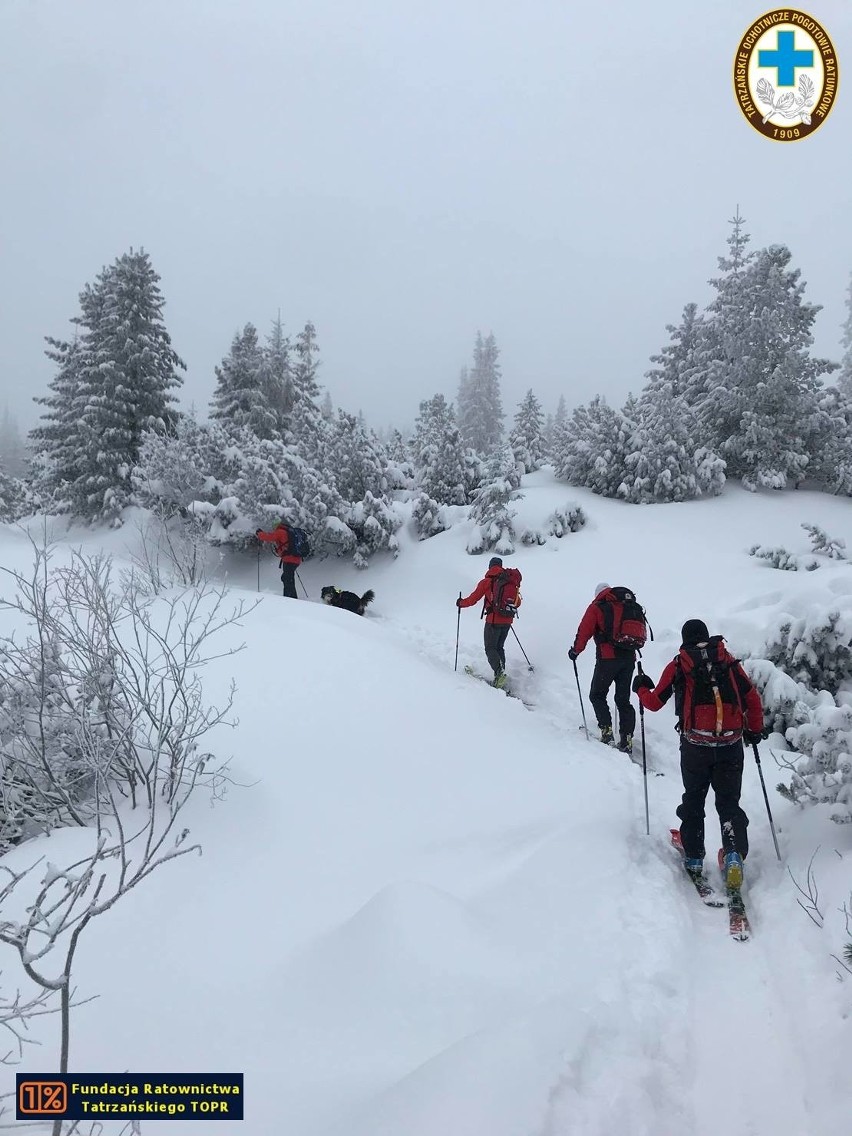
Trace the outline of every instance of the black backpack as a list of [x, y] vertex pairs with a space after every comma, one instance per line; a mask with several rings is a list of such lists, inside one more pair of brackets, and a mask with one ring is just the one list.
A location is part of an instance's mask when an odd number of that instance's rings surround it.
[[287, 553], [304, 559], [308, 557], [311, 551], [309, 539], [307, 533], [301, 528], [297, 527], [293, 527], [287, 524], [282, 524], [288, 535], [288, 544]]
[[615, 587], [608, 590], [616, 597], [617, 605], [607, 598], [597, 602], [602, 611], [604, 622], [604, 630], [600, 640], [626, 650], [642, 650], [649, 636], [653, 642], [653, 633], [647, 621], [645, 612], [630, 589], [623, 587]]

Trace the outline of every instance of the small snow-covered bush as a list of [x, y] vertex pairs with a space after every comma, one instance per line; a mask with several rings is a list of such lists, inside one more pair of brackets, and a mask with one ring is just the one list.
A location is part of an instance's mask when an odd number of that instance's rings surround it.
[[414, 500], [412, 511], [412, 518], [419, 540], [424, 540], [445, 530], [447, 526], [444, 521], [443, 511], [437, 502], [425, 492], [421, 491]]
[[[799, 565], [798, 558], [782, 547], [767, 548], [757, 544], [748, 549], [750, 556], [765, 560], [774, 568], [787, 571], [799, 571]], [[814, 564], [810, 571], [818, 566]]]
[[569, 501], [561, 507], [554, 510], [547, 519], [547, 533], [561, 539], [566, 533], [575, 533], [585, 526], [587, 519], [582, 507]]
[[845, 540], [830, 537], [818, 526], [806, 523], [802, 523], [801, 527], [809, 534], [814, 553], [824, 555], [831, 559], [847, 560]]
[[767, 722], [784, 736], [793, 750], [785, 759], [791, 782], [777, 786], [784, 797], [798, 804], [821, 803], [838, 806], [831, 819], [841, 823], [852, 823], [852, 599], [840, 596], [830, 608], [815, 608], [806, 617], [783, 617], [768, 640], [764, 659], [749, 659], [743, 664], [761, 694]]

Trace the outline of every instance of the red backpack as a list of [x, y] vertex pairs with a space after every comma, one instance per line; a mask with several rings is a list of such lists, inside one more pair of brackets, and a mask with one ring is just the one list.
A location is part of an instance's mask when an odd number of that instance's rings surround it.
[[733, 671], [739, 665], [737, 660], [727, 652], [722, 636], [712, 636], [705, 645], [682, 646], [676, 659], [677, 669], [674, 680], [675, 704], [679, 730], [691, 743], [699, 745], [725, 745], [741, 740], [744, 724], [744, 716], [740, 689]]
[[492, 613], [505, 617], [515, 617], [522, 602], [520, 591], [522, 576], [519, 570], [515, 568], [502, 569], [493, 579], [491, 599], [487, 604], [487, 612]]
[[[596, 602], [603, 613], [604, 630], [599, 640], [617, 647], [633, 650], [641, 650], [645, 645], [650, 629], [643, 609], [630, 589], [623, 587], [609, 588], [609, 595], [616, 599], [605, 598]], [[653, 641], [652, 630], [650, 636]]]

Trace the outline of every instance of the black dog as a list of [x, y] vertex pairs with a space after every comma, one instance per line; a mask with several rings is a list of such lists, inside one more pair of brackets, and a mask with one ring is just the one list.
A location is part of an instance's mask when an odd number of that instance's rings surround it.
[[322, 602], [363, 616], [367, 605], [373, 601], [375, 593], [371, 590], [366, 591], [361, 597], [352, 592], [341, 590], [335, 587], [328, 586], [322, 588], [321, 593]]

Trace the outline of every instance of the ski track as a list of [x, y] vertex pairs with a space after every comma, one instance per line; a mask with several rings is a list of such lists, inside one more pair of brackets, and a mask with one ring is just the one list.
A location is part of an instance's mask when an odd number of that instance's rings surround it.
[[[593, 992], [584, 1006], [572, 1009], [562, 1070], [548, 1091], [542, 1119], [529, 1136], [655, 1136], [675, 1131], [697, 1136], [802, 1136], [816, 1132], [807, 1077], [792, 1074], [803, 1067], [798, 1023], [785, 1008], [784, 991], [766, 947], [773, 933], [783, 942], [783, 928], [764, 925], [760, 895], [751, 895], [750, 886], [777, 887], [777, 879], [764, 879], [760, 857], [751, 858], [744, 895], [752, 928], [752, 940], [741, 944], [729, 938], [727, 907], [708, 909], [693, 892], [669, 846], [666, 825], [649, 840], [644, 828], [644, 796], [637, 783], [631, 788], [637, 821], [628, 837], [631, 855], [628, 886], [621, 892], [617, 921], [621, 929], [620, 965], [605, 974], [589, 975]], [[507, 673], [519, 697], [529, 701], [539, 723], [571, 737], [581, 723], [573, 673], [538, 670], [530, 674], [523, 659], [507, 659]], [[661, 764], [678, 799], [680, 791], [676, 741], [645, 719], [648, 768]], [[454, 652], [447, 652], [446, 639], [422, 627], [393, 629], [441, 667], [453, 662]], [[724, 898], [724, 889], [711, 862], [716, 815], [708, 799], [708, 875]], [[466, 664], [482, 670], [482, 652], [465, 645], [459, 649], [459, 672]], [[541, 834], [516, 834], [520, 859], [540, 842]], [[640, 723], [638, 718], [633, 761], [641, 775]], [[613, 769], [623, 768], [623, 755], [612, 748]], [[595, 747], [595, 759], [605, 759], [604, 747]]]

